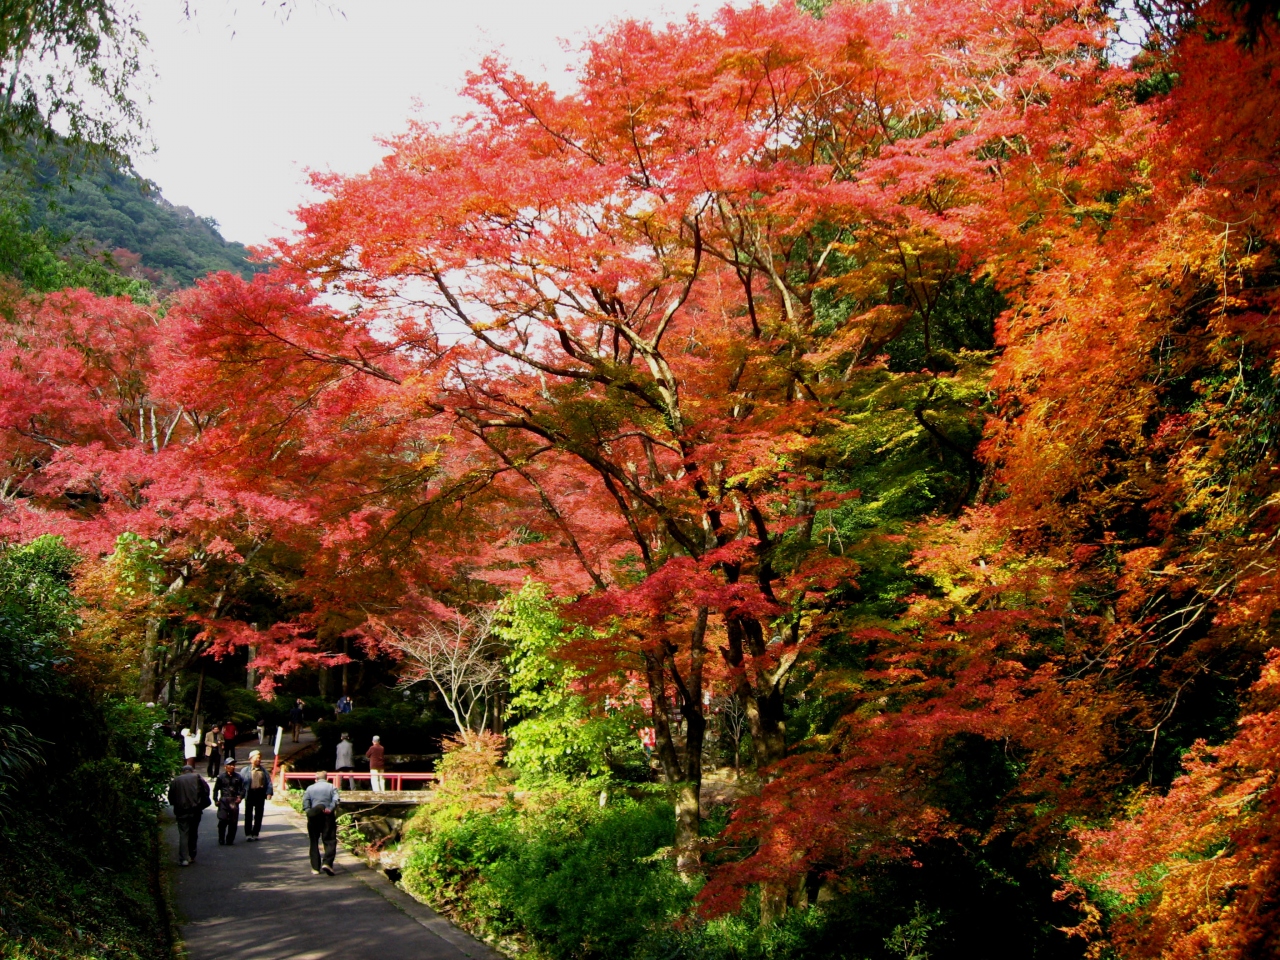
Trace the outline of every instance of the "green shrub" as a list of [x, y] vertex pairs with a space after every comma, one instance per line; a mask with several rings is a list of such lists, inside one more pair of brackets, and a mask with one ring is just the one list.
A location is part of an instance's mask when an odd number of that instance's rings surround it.
[[816, 960], [841, 960], [845, 957], [863, 959], [864, 955], [855, 943], [832, 944], [821, 942], [828, 920], [821, 910], [790, 911], [779, 923], [763, 928], [758, 924], [758, 905], [752, 901], [740, 914], [703, 923], [692, 916], [683, 918], [684, 922], [655, 931], [627, 955], [634, 960]]
[[0, 544], [0, 675], [5, 695], [0, 707], [0, 774], [9, 773], [0, 812], [0, 957], [38, 957], [49, 960], [163, 960], [173, 952], [156, 869], [158, 799], [179, 760], [180, 746], [162, 732], [163, 712], [129, 699], [108, 699], [76, 672], [60, 670], [68, 655], [65, 637], [76, 623], [77, 602], [70, 589], [75, 555], [55, 538], [42, 537], [24, 546]]
[[[59, 823], [37, 816], [25, 822], [26, 832], [16, 835], [0, 834], [0, 957], [21, 960], [174, 960], [174, 945], [154, 863], [136, 863], [123, 870], [120, 864], [97, 860], [67, 833], [55, 830]], [[134, 827], [148, 860], [156, 853], [147, 823]]]
[[471, 813], [454, 822], [438, 811], [425, 810], [408, 830], [411, 853], [406, 859], [402, 877], [405, 887], [489, 936], [523, 936], [539, 955], [565, 960], [630, 956], [646, 939], [670, 925], [691, 904], [692, 890], [678, 879], [671, 863], [660, 851], [673, 842], [673, 812], [666, 801], [615, 799], [601, 809], [595, 788], [578, 788], [543, 807], [538, 805], [553, 795], [533, 797], [523, 809], [510, 804], [490, 813]]
[[474, 929], [486, 934], [504, 934], [515, 929], [513, 917], [499, 904], [484, 877], [485, 872], [502, 860], [514, 857], [520, 845], [519, 813], [509, 806], [491, 813], [471, 815], [451, 824], [435, 825], [422, 814], [431, 812], [425, 807], [406, 830], [411, 850], [402, 867], [402, 882], [406, 888]]
[[583, 675], [558, 654], [564, 644], [583, 632], [561, 620], [560, 605], [539, 582], [527, 581], [519, 592], [507, 595], [500, 606], [493, 630], [511, 649], [507, 661], [511, 699], [506, 717], [513, 722], [506, 731], [512, 743], [505, 761], [523, 777], [595, 776], [609, 772], [632, 779], [648, 780], [648, 768], [635, 729], [646, 724], [639, 706], [607, 706], [593, 703], [575, 688]]
[[552, 958], [629, 957], [636, 946], [656, 929], [664, 926], [687, 906], [691, 894], [665, 857], [650, 859], [656, 851], [673, 843], [673, 812], [666, 803], [623, 801], [604, 808], [574, 804], [567, 817], [555, 816], [516, 850], [516, 855], [497, 862], [485, 875], [497, 898], [509, 908], [517, 924]]

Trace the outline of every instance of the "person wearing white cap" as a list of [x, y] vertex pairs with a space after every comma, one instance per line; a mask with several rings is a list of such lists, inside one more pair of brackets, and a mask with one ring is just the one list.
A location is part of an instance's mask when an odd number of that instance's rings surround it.
[[385, 751], [380, 742], [380, 737], [375, 734], [372, 738], [372, 744], [366, 753], [370, 768], [371, 778], [371, 791], [376, 792], [385, 792], [385, 783], [383, 775], [385, 764]]
[[263, 819], [266, 799], [273, 796], [273, 787], [269, 770], [262, 765], [261, 751], [255, 750], [250, 753], [250, 765], [241, 775], [245, 783], [245, 837], [247, 842], [258, 840]]

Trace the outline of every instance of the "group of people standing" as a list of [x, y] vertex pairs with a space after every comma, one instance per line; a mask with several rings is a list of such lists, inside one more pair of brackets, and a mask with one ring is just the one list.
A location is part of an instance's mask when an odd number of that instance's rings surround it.
[[[270, 770], [262, 764], [261, 751], [252, 750], [247, 765], [241, 770], [235, 756], [235, 725], [230, 722], [212, 727], [203, 744], [213, 756], [225, 752], [220, 772], [212, 772], [217, 760], [210, 760], [212, 785], [196, 772], [196, 744], [200, 744], [200, 732], [182, 731], [186, 747], [186, 763], [171, 784], [168, 796], [179, 830], [179, 864], [185, 867], [196, 862], [199, 825], [205, 808], [216, 807], [219, 845], [234, 845], [240, 822], [240, 809], [243, 804], [245, 841], [258, 841], [267, 800], [275, 795]], [[340, 798], [337, 786], [329, 781], [328, 771], [321, 771], [303, 794], [302, 808], [306, 819], [312, 873], [333, 875], [337, 841], [336, 817]], [[376, 735], [365, 755], [370, 763], [372, 790], [384, 792], [385, 750]], [[339, 775], [354, 770], [354, 747], [347, 732], [343, 732], [335, 753], [335, 765]], [[294, 708], [301, 713], [302, 701]]]
[[[189, 728], [182, 728], [181, 733], [184, 744], [184, 755], [194, 767], [202, 745], [206, 759], [206, 774], [211, 779], [220, 775], [226, 760], [236, 760], [236, 741], [240, 733], [232, 719], [221, 723], [213, 723], [205, 733], [198, 729], [194, 732]], [[259, 745], [264, 741], [266, 730], [265, 722], [260, 720], [257, 726], [257, 735]]]
[[[365, 753], [370, 769], [370, 789], [375, 792], [385, 792], [385, 749], [381, 744], [379, 736], [373, 735], [371, 745]], [[335, 752], [335, 770], [341, 773], [352, 772], [355, 767], [354, 746], [350, 739], [349, 733], [343, 731]], [[349, 782], [355, 778], [344, 778]]]
[[263, 766], [260, 750], [250, 752], [248, 765], [241, 772], [233, 754], [225, 762], [214, 783], [212, 794], [206, 780], [198, 775], [193, 764], [194, 756], [189, 757], [181, 772], [171, 783], [168, 796], [179, 828], [179, 866], [187, 866], [196, 861], [199, 826], [204, 810], [216, 804], [219, 845], [230, 845], [234, 843], [239, 826], [241, 804], [245, 807], [244, 819], [246, 841], [258, 841], [265, 810], [265, 801], [275, 793], [269, 770]]

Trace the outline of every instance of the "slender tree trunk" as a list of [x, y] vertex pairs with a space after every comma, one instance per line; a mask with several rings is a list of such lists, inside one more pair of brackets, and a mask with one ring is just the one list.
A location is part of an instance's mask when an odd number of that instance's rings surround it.
[[159, 618], [148, 618], [144, 627], [144, 639], [138, 686], [138, 698], [145, 703], [155, 701], [158, 683], [157, 668], [157, 659], [159, 655], [159, 636], [161, 625]]
[[201, 670], [196, 693], [190, 727], [193, 731], [199, 727], [199, 718], [203, 687], [207, 665], [202, 659]]
[[343, 655], [349, 659], [341, 665], [341, 686], [343, 696], [349, 696], [349, 668], [350, 662], [349, 658], [350, 646], [350, 639], [344, 636], [343, 641]]

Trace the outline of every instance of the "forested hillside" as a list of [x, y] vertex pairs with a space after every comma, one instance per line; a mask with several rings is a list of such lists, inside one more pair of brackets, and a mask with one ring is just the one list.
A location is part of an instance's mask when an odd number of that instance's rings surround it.
[[244, 245], [222, 239], [216, 223], [165, 201], [158, 187], [121, 170], [111, 159], [98, 157], [82, 161], [68, 159], [63, 151], [53, 151], [34, 163], [11, 163], [1, 174], [5, 186], [3, 215], [14, 238], [0, 252], [9, 262], [9, 273], [31, 273], [30, 280], [40, 286], [41, 265], [29, 262], [33, 253], [13, 254], [14, 244], [24, 240], [28, 247], [45, 247], [59, 259], [73, 263], [95, 261], [123, 277], [139, 280], [162, 292], [188, 286], [211, 272], [230, 271], [248, 278], [255, 270]]

